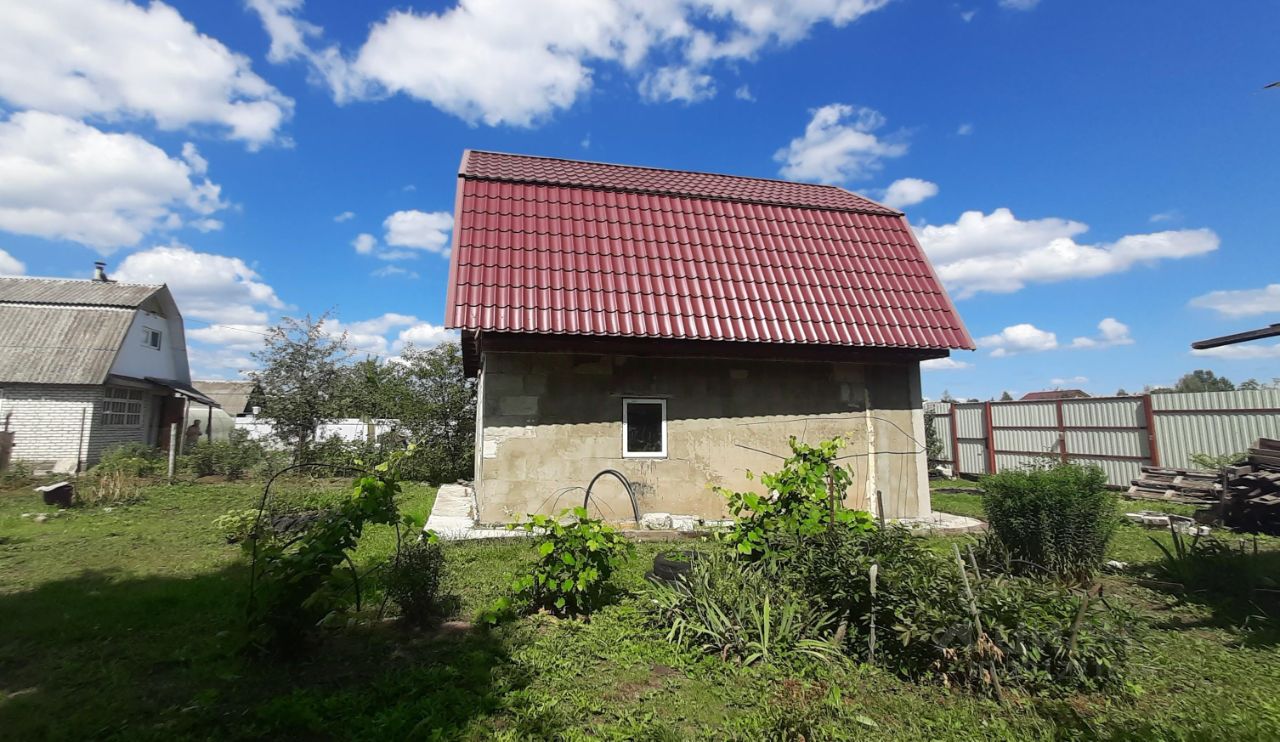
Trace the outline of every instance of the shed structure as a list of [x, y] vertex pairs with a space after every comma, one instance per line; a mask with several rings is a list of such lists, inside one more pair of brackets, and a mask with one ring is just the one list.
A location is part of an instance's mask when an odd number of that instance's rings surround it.
[[[919, 363], [975, 346], [902, 213], [834, 186], [467, 150], [460, 165], [445, 323], [461, 331], [466, 370], [479, 378], [475, 486], [481, 522], [502, 522], [580, 502], [582, 486], [603, 468], [621, 471], [635, 486], [642, 511], [723, 518], [723, 499], [711, 487], [758, 488], [747, 473], [775, 470], [787, 454], [790, 436], [809, 442], [842, 435], [855, 481], [845, 500], [850, 507], [871, 509], [878, 490], [889, 518], [929, 513]], [[599, 494], [602, 514], [623, 520], [631, 507], [619, 491]]]

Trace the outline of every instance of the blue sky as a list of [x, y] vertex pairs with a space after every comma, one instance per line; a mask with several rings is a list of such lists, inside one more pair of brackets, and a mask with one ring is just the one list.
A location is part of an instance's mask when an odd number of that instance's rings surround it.
[[1202, 366], [1236, 379], [1280, 377], [1280, 345], [1268, 341], [1196, 357], [1190, 341], [1267, 324], [1280, 315], [1278, 89], [1262, 89], [1280, 77], [1273, 31], [1280, 23], [1280, 3], [1161, 3], [1046, 0], [809, 0], [801, 4], [748, 0], [498, 0], [386, 5], [319, 0], [133, 4], [124, 0], [37, 0], [12, 3], [0, 32], [0, 272], [86, 277], [98, 258], [120, 279], [170, 282], [184, 310], [196, 377], [231, 377], [245, 367], [264, 327], [284, 314], [333, 310], [359, 349], [385, 355], [442, 339], [448, 236], [458, 162], [464, 147], [833, 183], [904, 208], [981, 348], [925, 372], [925, 394], [984, 397], [1061, 386], [1103, 393], [1165, 383]]

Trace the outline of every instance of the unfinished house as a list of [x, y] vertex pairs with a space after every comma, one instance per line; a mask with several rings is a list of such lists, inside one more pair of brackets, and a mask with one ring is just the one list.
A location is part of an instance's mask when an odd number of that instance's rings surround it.
[[106, 448], [123, 442], [162, 446], [168, 443], [168, 424], [181, 423], [186, 400], [210, 401], [191, 387], [182, 317], [166, 286], [118, 283], [108, 280], [100, 263], [94, 280], [0, 277], [0, 426], [13, 433], [12, 459], [26, 462], [39, 470], [75, 473], [94, 463]]
[[[474, 488], [481, 522], [502, 522], [582, 504], [582, 488], [601, 470], [616, 469], [633, 483], [641, 511], [723, 518], [723, 499], [710, 487], [759, 488], [746, 474], [777, 470], [793, 436], [810, 443], [841, 435], [855, 481], [845, 500], [850, 507], [872, 510], [879, 491], [887, 517], [918, 516], [930, 512], [919, 364], [974, 345], [902, 213], [836, 187], [722, 175], [469, 151], [460, 165], [447, 302], [447, 325], [461, 331], [466, 370], [480, 379]], [[596, 490], [600, 512], [616, 521], [630, 518], [631, 506], [616, 488]]]

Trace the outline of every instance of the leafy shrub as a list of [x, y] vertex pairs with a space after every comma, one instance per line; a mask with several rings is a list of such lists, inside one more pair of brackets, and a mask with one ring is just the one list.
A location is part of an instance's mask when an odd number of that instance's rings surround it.
[[511, 526], [540, 534], [536, 547], [539, 558], [530, 574], [519, 579], [512, 585], [519, 598], [531, 607], [546, 609], [558, 615], [576, 616], [589, 614], [606, 602], [608, 581], [615, 570], [634, 553], [634, 546], [620, 533], [600, 520], [590, 518], [585, 508], [579, 507], [561, 512], [559, 517], [532, 514], [525, 523]]
[[776, 474], [763, 474], [760, 479], [768, 495], [745, 492], [733, 492], [721, 487], [715, 490], [726, 498], [736, 523], [723, 538], [740, 553], [752, 558], [771, 555], [782, 547], [821, 533], [831, 525], [869, 530], [874, 522], [867, 513], [846, 510], [839, 505], [851, 481], [849, 472], [833, 462], [844, 441], [837, 438], [811, 446], [800, 442], [793, 436], [788, 440], [793, 454]]
[[130, 477], [144, 477], [157, 475], [166, 471], [167, 465], [166, 454], [160, 450], [137, 442], [120, 444], [105, 449], [101, 455], [98, 464], [91, 470], [97, 473], [118, 472]]
[[1182, 585], [1189, 595], [1207, 597], [1221, 604], [1229, 617], [1261, 618], [1272, 623], [1280, 622], [1280, 551], [1258, 551], [1256, 544], [1250, 549], [1242, 542], [1236, 547], [1219, 538], [1194, 536], [1188, 538], [1172, 530], [1172, 548], [1154, 537], [1150, 538], [1162, 551], [1162, 559], [1152, 571], [1157, 578]]
[[716, 549], [693, 561], [689, 572], [672, 584], [653, 582], [648, 594], [656, 624], [668, 630], [667, 639], [682, 646], [702, 649], [747, 664], [776, 661], [797, 654], [827, 658], [838, 653], [838, 647], [828, 640], [834, 625], [833, 614], [790, 585], [779, 571], [779, 562], [748, 562], [741, 556]]
[[1215, 455], [1204, 453], [1195, 453], [1190, 455], [1189, 460], [1195, 466], [1207, 470], [1216, 471], [1244, 463], [1247, 459], [1247, 454], [1242, 452], [1236, 452], [1219, 455]]
[[386, 589], [391, 599], [399, 608], [404, 619], [415, 624], [424, 624], [441, 614], [440, 588], [445, 560], [443, 551], [439, 543], [432, 537], [403, 547], [392, 563], [387, 578]]
[[230, 480], [240, 479], [262, 461], [265, 453], [262, 444], [250, 439], [247, 430], [233, 430], [226, 441], [201, 441], [194, 446], [185, 457], [185, 465], [194, 476], [199, 477], [221, 475]]
[[29, 464], [21, 460], [12, 460], [6, 470], [0, 472], [0, 487], [9, 488], [23, 486], [29, 484], [35, 480], [34, 468]]
[[[872, 617], [877, 630], [876, 663], [908, 678], [938, 678], [949, 685], [990, 686], [994, 669], [1002, 683], [1038, 690], [1100, 687], [1117, 679], [1126, 653], [1125, 629], [1128, 618], [1095, 603], [1080, 616], [1083, 594], [1055, 583], [1000, 575], [969, 575], [985, 632], [977, 636], [955, 560], [938, 554], [901, 526], [869, 532], [835, 531], [813, 540], [800, 569], [807, 592], [834, 611], [843, 628], [844, 651], [862, 660], [869, 660]], [[876, 566], [877, 595], [870, 595], [870, 570]]]
[[222, 535], [228, 543], [243, 543], [250, 537], [258, 520], [259, 512], [256, 508], [231, 510], [213, 521], [213, 528]]
[[1042, 569], [1062, 577], [1083, 578], [1100, 569], [1109, 542], [1119, 522], [1118, 497], [1106, 489], [1106, 475], [1101, 469], [1061, 463], [1051, 469], [1002, 472], [982, 479], [982, 502], [990, 528], [984, 550], [990, 560], [1014, 571], [1023, 571], [1027, 567]]

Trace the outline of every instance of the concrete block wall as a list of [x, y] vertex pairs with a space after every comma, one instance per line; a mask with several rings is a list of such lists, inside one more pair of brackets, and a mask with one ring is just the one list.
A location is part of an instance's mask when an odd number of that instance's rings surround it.
[[[918, 363], [879, 364], [509, 353], [488, 353], [484, 356], [477, 418], [477, 497], [483, 522], [509, 522], [528, 512], [550, 513], [582, 502], [582, 491], [565, 492], [566, 487], [584, 487], [602, 468], [618, 469], [634, 483], [642, 512], [665, 512], [713, 518], [726, 517], [722, 498], [711, 487], [760, 490], [759, 482], [747, 479], [747, 472], [775, 471], [789, 452], [790, 435], [809, 443], [841, 435], [846, 441], [845, 453], [856, 456], [843, 462], [855, 476], [845, 504], [858, 509], [875, 509], [875, 491], [882, 491], [887, 517], [907, 517], [929, 513]], [[624, 398], [666, 399], [668, 456], [659, 460], [622, 457], [622, 407]], [[611, 480], [602, 480], [592, 500], [600, 499], [600, 512], [610, 520], [626, 521], [631, 511], [624, 491]]]

